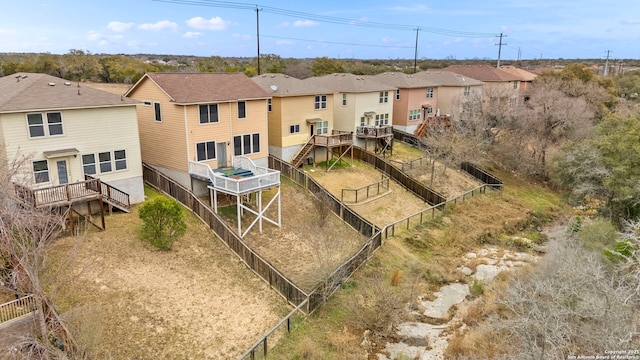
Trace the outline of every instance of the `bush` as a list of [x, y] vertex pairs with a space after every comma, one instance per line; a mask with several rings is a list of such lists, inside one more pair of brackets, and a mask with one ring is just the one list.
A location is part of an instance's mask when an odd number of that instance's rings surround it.
[[159, 197], [145, 204], [140, 208], [139, 215], [144, 223], [140, 231], [140, 237], [158, 249], [163, 250], [169, 250], [176, 239], [184, 235], [186, 229], [186, 225], [183, 220], [182, 206], [174, 200], [163, 197]]

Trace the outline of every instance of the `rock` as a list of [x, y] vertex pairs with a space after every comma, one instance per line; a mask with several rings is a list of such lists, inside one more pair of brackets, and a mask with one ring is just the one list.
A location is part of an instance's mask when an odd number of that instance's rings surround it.
[[432, 318], [443, 319], [448, 317], [448, 312], [451, 307], [461, 302], [470, 294], [468, 285], [457, 283], [446, 285], [440, 288], [440, 290], [434, 294], [438, 297], [433, 301], [427, 301], [422, 303], [426, 310], [425, 310], [424, 315]]
[[473, 274], [473, 270], [465, 266], [464, 266], [459, 269], [462, 274], [466, 276]]
[[496, 275], [505, 270], [509, 270], [506, 266], [501, 266], [489, 265], [481, 264], [476, 267], [476, 272], [474, 276], [477, 280], [484, 281], [493, 279]]
[[477, 254], [472, 252], [470, 252], [465, 255], [465, 257], [468, 259], [475, 259], [477, 258]]
[[545, 246], [539, 245], [537, 245], [532, 248], [536, 252], [544, 254], [548, 252], [548, 248]]

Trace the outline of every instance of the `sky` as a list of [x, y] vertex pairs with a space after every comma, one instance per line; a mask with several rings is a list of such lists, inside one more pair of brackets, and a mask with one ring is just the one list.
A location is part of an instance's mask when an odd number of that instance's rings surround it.
[[[579, 58], [604, 59], [608, 55], [610, 59], [640, 59], [640, 0], [491, 0], [387, 1], [333, 0], [314, 1], [288, 0], [259, 0], [255, 3], [202, 0], [5, 0], [0, 13], [0, 52], [45, 52], [62, 55], [72, 49], [84, 50], [96, 54], [147, 54], [240, 57], [256, 57], [259, 38], [260, 54], [275, 54], [282, 57], [309, 58], [413, 59], [417, 50], [417, 59], [497, 59], [500, 48], [502, 60], [550, 58], [575, 59]], [[504, 35], [502, 47], [498, 46], [500, 33]], [[259, 37], [255, 25], [259, 18]]]

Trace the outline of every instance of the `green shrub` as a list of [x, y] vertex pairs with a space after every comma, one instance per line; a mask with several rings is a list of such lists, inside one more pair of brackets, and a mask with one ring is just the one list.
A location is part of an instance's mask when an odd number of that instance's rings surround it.
[[477, 297], [483, 294], [484, 292], [484, 288], [482, 282], [481, 282], [474, 278], [473, 282], [470, 287], [470, 293], [472, 297]]
[[163, 250], [169, 250], [176, 239], [184, 235], [187, 226], [183, 220], [182, 206], [174, 200], [164, 197], [158, 197], [150, 202], [144, 204], [140, 209], [139, 216], [143, 221], [143, 225], [140, 231], [140, 237], [158, 249]]

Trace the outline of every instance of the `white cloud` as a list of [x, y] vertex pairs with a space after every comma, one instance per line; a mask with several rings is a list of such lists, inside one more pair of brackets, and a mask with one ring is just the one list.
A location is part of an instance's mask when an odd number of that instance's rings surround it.
[[213, 17], [210, 19], [205, 19], [201, 17], [195, 17], [186, 21], [188, 26], [197, 29], [210, 30], [217, 31], [222, 30], [226, 30], [231, 24], [231, 22], [223, 20], [221, 17]]
[[398, 40], [388, 37], [383, 37], [381, 41], [383, 41], [381, 42], [386, 44], [390, 43], [393, 43], [397, 41]]
[[107, 26], [107, 28], [115, 32], [122, 32], [127, 30], [133, 27], [135, 24], [131, 22], [127, 23], [120, 22], [116, 21], [111, 21]]
[[183, 34], [183, 38], [197, 38], [202, 36], [203, 34], [199, 32], [187, 32]]
[[276, 44], [279, 45], [291, 45], [295, 44], [295, 42], [290, 40], [280, 40], [276, 41]]
[[249, 40], [251, 39], [251, 35], [247, 35], [239, 34], [236, 33], [231, 35], [233, 36], [231, 37], [243, 40]]
[[178, 26], [175, 22], [173, 22], [166, 20], [162, 20], [155, 23], [147, 23], [139, 25], [138, 28], [143, 30], [154, 31], [160, 31], [166, 29], [173, 30], [177, 30]]
[[413, 6], [397, 6], [389, 8], [389, 10], [395, 11], [406, 12], [426, 12], [430, 10], [430, 8], [423, 4], [417, 4]]
[[310, 20], [298, 20], [293, 23], [293, 26], [298, 27], [309, 27], [318, 25], [320, 23]]
[[357, 20], [353, 20], [348, 23], [351, 25], [355, 25], [367, 22], [368, 20], [368, 18], [367, 17], [363, 17]]

